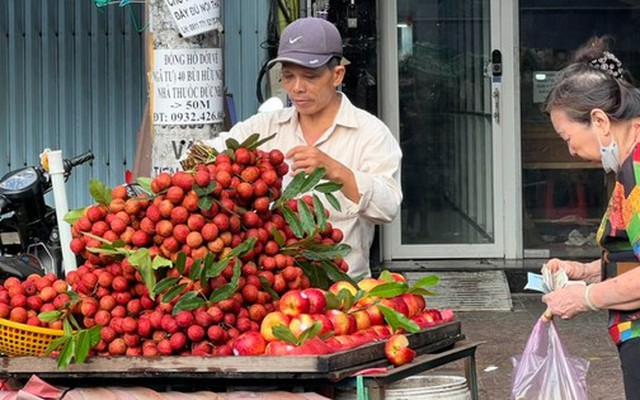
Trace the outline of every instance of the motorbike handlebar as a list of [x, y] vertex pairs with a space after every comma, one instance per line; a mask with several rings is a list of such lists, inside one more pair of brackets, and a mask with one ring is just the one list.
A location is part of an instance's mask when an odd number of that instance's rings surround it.
[[66, 173], [70, 172], [72, 168], [79, 165], [94, 160], [94, 155], [92, 151], [88, 151], [80, 155], [64, 161], [64, 168]]

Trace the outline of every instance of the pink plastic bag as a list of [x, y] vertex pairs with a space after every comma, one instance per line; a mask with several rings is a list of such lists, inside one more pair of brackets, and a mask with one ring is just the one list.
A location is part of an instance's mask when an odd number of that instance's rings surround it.
[[559, 400], [587, 400], [587, 392], [586, 377], [589, 364], [587, 360], [568, 355], [559, 336], [554, 322], [545, 322], [539, 318], [530, 336], [523, 354], [518, 357], [513, 357], [514, 368], [512, 376], [511, 395], [511, 400], [546, 400], [550, 399]]

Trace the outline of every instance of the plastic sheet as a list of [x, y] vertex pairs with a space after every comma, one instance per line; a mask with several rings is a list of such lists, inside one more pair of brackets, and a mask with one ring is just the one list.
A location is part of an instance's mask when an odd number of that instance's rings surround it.
[[534, 328], [529, 338], [523, 354], [513, 358], [514, 368], [512, 376], [511, 395], [511, 400], [587, 400], [587, 392], [586, 377], [589, 364], [587, 360], [568, 355], [559, 335], [554, 321], [548, 322], [539, 319]]

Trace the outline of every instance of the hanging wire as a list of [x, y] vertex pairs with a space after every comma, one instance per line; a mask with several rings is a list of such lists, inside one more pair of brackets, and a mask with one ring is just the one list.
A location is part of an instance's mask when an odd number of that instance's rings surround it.
[[145, 26], [140, 27], [137, 16], [135, 14], [131, 6], [134, 4], [145, 4], [145, 0], [121, 0], [117, 1], [111, 0], [93, 0], [95, 4], [98, 8], [106, 7], [106, 6], [118, 4], [122, 8], [127, 6], [130, 15], [137, 33], [141, 33], [145, 31], [148, 26], [148, 24], [143, 25]]

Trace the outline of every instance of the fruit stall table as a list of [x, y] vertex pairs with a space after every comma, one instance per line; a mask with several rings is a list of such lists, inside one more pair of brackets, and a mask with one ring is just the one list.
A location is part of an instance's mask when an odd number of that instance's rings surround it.
[[[51, 383], [70, 387], [93, 386], [145, 386], [166, 390], [177, 390], [193, 388], [225, 391], [237, 387], [261, 389], [274, 387], [293, 389], [302, 388], [330, 396], [335, 385], [351, 385], [355, 379], [354, 374], [368, 368], [386, 368], [390, 365], [384, 354], [384, 340], [333, 354], [313, 356], [254, 356], [232, 357], [167, 356], [147, 357], [91, 357], [82, 365], [73, 364], [64, 369], [57, 369], [55, 359], [39, 357], [0, 357], [0, 376], [24, 382], [34, 374]], [[363, 378], [372, 399], [384, 398], [384, 386], [401, 379], [461, 359], [466, 359], [465, 368], [468, 385], [473, 399], [477, 399], [477, 387], [475, 365], [475, 350], [479, 344], [466, 341], [457, 320], [432, 327], [408, 336], [411, 347], [419, 354], [412, 363], [390, 369], [386, 372], [367, 376]]]

